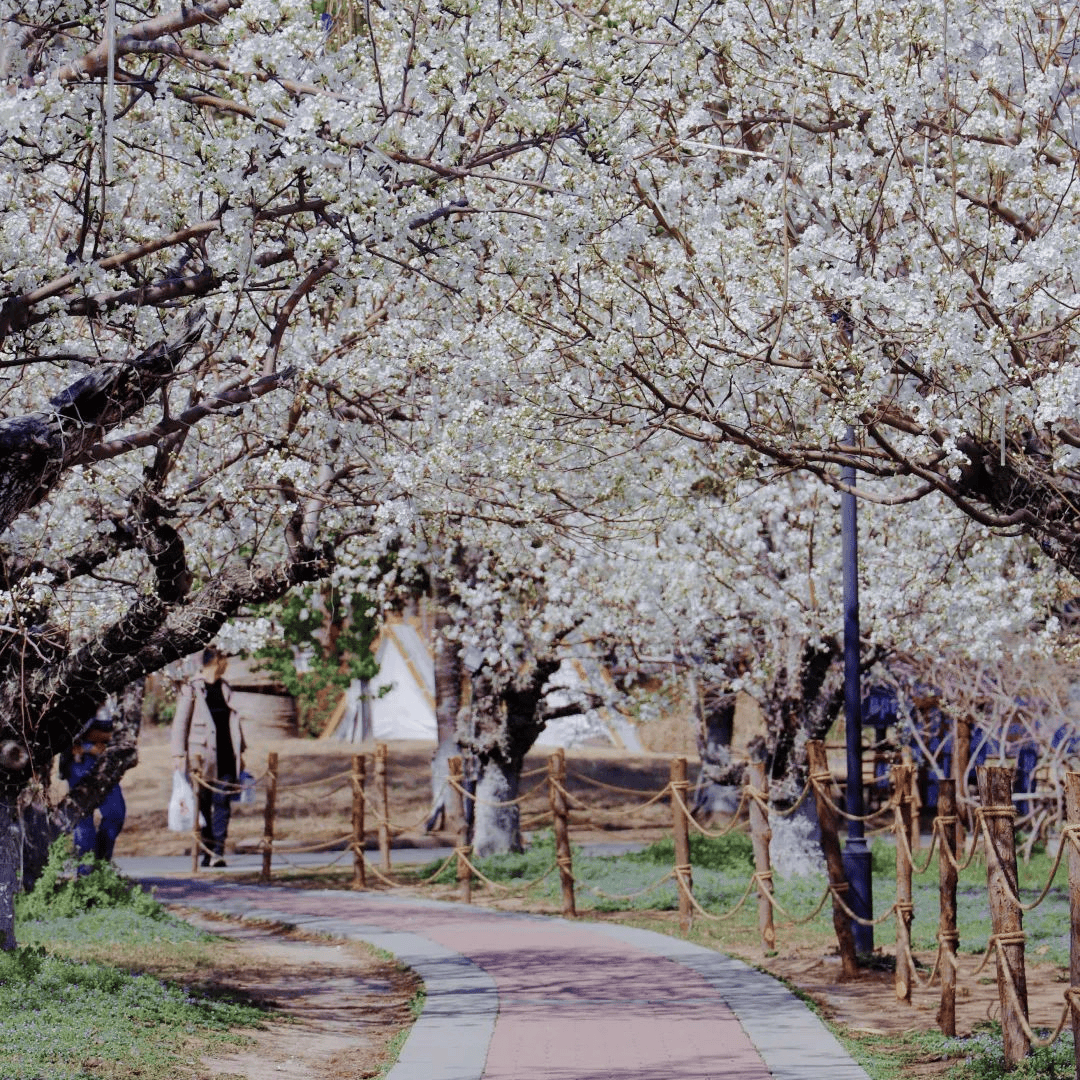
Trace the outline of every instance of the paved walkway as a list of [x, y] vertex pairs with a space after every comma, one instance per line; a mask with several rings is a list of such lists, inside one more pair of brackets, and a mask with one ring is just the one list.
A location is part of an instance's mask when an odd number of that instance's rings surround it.
[[807, 1007], [775, 980], [730, 957], [657, 933], [618, 926], [506, 913], [397, 895], [303, 890], [170, 878], [144, 878], [161, 900], [249, 918], [276, 921], [340, 937], [367, 941], [394, 954], [424, 978], [427, 1002], [387, 1080], [769, 1080], [868, 1080], [865, 1075]]

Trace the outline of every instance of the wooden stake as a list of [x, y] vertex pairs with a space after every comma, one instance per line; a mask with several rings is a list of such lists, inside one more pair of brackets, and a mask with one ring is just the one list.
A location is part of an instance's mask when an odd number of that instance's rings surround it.
[[841, 979], [857, 979], [858, 973], [854, 936], [850, 919], [836, 894], [845, 895], [848, 890], [838, 833], [838, 815], [834, 805], [839, 797], [834, 785], [824, 744], [820, 741], [813, 740], [806, 743], [810, 776], [815, 779], [814, 791], [821, 834], [821, 844], [826, 861], [829, 883], [834, 890], [833, 905], [833, 921], [842, 964]]
[[[771, 833], [766, 806], [751, 796], [749, 800], [749, 818], [759, 896], [758, 907], [759, 932], [766, 951], [770, 953], [775, 952], [776, 944], [773, 909], [769, 898], [773, 890], [770, 851]], [[754, 762], [748, 766], [747, 784], [761, 796], [761, 800], [767, 803], [768, 785], [764, 763]]]
[[560, 748], [548, 758], [549, 778], [549, 800], [552, 813], [558, 865], [561, 884], [563, 905], [562, 909], [565, 916], [576, 917], [572, 857], [569, 838], [569, 810], [563, 790], [566, 775], [564, 750]]
[[901, 835], [906, 838], [910, 837], [912, 829], [912, 799], [911, 794], [914, 772], [912, 765], [892, 766], [890, 771], [894, 797], [894, 820], [897, 837], [896, 848], [896, 896], [897, 912], [896, 927], [895, 992], [897, 1000], [910, 1004], [915, 973], [910, 962], [910, 929], [913, 918], [912, 893], [912, 862], [904, 844], [900, 840]]
[[[1012, 802], [1013, 768], [987, 766], [977, 768], [977, 780], [987, 837], [987, 876], [993, 935], [1000, 941], [997, 962], [997, 971], [1005, 1061], [1008, 1067], [1014, 1066], [1029, 1053], [1030, 1043], [1018, 1011], [1027, 1019], [1027, 995], [1021, 910], [1009, 894], [1018, 895], [1018, 884], [1014, 830], [1015, 811]], [[1008, 988], [1009, 979], [1014, 987], [1019, 1011]]]
[[192, 874], [197, 873], [199, 869], [202, 838], [200, 823], [200, 796], [202, 781], [202, 775], [200, 769], [193, 769], [191, 776], [191, 783], [194, 801], [194, 811], [192, 831]]
[[461, 902], [471, 905], [472, 875], [468, 860], [472, 848], [467, 845], [461, 845], [456, 849], [457, 857], [457, 879], [459, 887]]
[[908, 829], [909, 845], [913, 854], [921, 850], [921, 815], [922, 801], [919, 786], [919, 770], [910, 747], [904, 746], [901, 752], [902, 764], [912, 768], [912, 775], [908, 786], [910, 809], [910, 824]]
[[351, 775], [352, 797], [353, 890], [366, 889], [366, 868], [364, 856], [365, 821], [364, 791], [366, 775], [366, 761], [364, 755], [358, 754], [352, 756], [352, 771]]
[[941, 988], [940, 1002], [937, 1020], [943, 1035], [956, 1037], [956, 988], [957, 976], [956, 961], [959, 939], [957, 928], [957, 886], [958, 874], [952, 860], [956, 859], [958, 850], [957, 837], [959, 823], [956, 811], [956, 780], [939, 778], [937, 810], [938, 819], [940, 914], [939, 928]]
[[967, 825], [970, 825], [969, 771], [972, 724], [970, 718], [957, 717], [955, 724], [955, 743], [953, 759], [953, 775], [956, 782], [956, 796], [957, 814], [959, 818], [956, 835], [958, 850], [962, 850], [966, 839]]
[[272, 849], [273, 845], [278, 763], [278, 753], [270, 752], [268, 756], [266, 794], [266, 801], [264, 811], [264, 825], [262, 867], [260, 878], [261, 883], [269, 883], [271, 879]]
[[454, 756], [448, 759], [449, 778], [452, 782], [450, 796], [458, 810], [457, 820], [462, 822], [456, 850], [457, 854], [457, 878], [461, 898], [464, 903], [471, 903], [472, 874], [466, 859], [471, 850], [468, 844], [468, 829], [466, 816], [464, 811], [465, 799], [463, 794], [464, 780], [463, 762], [461, 756]]
[[465, 844], [468, 840], [468, 828], [466, 823], [464, 785], [464, 775], [463, 760], [459, 755], [448, 758], [448, 773], [451, 784], [448, 798], [454, 806], [456, 819], [460, 824], [458, 835], [458, 844]]
[[378, 829], [379, 846], [381, 857], [382, 869], [388, 873], [392, 870], [391, 861], [388, 782], [388, 746], [384, 743], [378, 743], [376, 747], [375, 760], [376, 783], [380, 809], [380, 819]]
[[674, 866], [677, 878], [681, 879], [681, 886], [677, 879], [680, 927], [685, 934], [690, 928], [692, 916], [692, 906], [690, 898], [692, 891], [692, 876], [689, 841], [689, 824], [685, 807], [688, 797], [687, 762], [685, 758], [674, 758], [671, 763], [670, 779], [672, 791], [671, 801], [674, 845]]
[[[1077, 846], [1080, 841], [1080, 836], [1075, 843], [1063, 834], [1060, 842], [1069, 844], [1068, 861], [1071, 924], [1070, 941], [1070, 988], [1073, 993], [1080, 991], [1080, 851]], [[1080, 772], [1067, 772], [1065, 778], [1066, 821], [1071, 825], [1080, 825]], [[1080, 1013], [1074, 1005], [1071, 1018], [1076, 1059], [1076, 1079], [1080, 1080]]]

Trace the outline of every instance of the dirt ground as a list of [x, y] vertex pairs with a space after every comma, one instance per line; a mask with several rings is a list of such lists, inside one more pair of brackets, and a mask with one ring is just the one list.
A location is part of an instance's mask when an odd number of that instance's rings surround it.
[[[376, 1075], [384, 1043], [401, 1025], [413, 987], [405, 980], [360, 973], [369, 992], [358, 997], [341, 966], [356, 963], [343, 946], [291, 939], [232, 923], [222, 929], [245, 948], [262, 952], [266, 967], [244, 981], [243, 988], [270, 997], [301, 1023], [271, 1026], [250, 1054], [206, 1064], [205, 1080], [266, 1075], [265, 1062], [275, 1060], [275, 1075], [347, 1080]], [[891, 971], [865, 970], [856, 982], [840, 982], [837, 955], [784, 947], [780, 956], [769, 957], [751, 941], [731, 951], [783, 978], [815, 1000], [829, 1018], [870, 1040], [935, 1029], [939, 986], [915, 989], [911, 1005], [896, 1002]], [[261, 777], [270, 751], [279, 753], [278, 815], [275, 826], [275, 850], [287, 855], [288, 847], [345, 836], [350, 829], [351, 793], [347, 773], [353, 753], [373, 754], [374, 746], [292, 739], [254, 744], [247, 753], [247, 769]], [[632, 755], [622, 751], [590, 748], [567, 753], [569, 791], [590, 802], [592, 825], [574, 829], [574, 842], [613, 838], [653, 840], [669, 831], [670, 811], [665, 802], [631, 818], [619, 812], [644, 800], [599, 786], [595, 782], [639, 792], [658, 791], [668, 780], [671, 754]], [[171, 782], [167, 732], [148, 727], [140, 740], [140, 762], [122, 783], [129, 814], [116, 848], [116, 856], [190, 853], [190, 838], [166, 830], [166, 812]], [[430, 744], [401, 742], [389, 746], [390, 817], [415, 825], [394, 839], [399, 846], [441, 846], [455, 843], [451, 834], [424, 835], [421, 825], [428, 806]], [[997, 1018], [999, 1007], [993, 963], [975, 975], [980, 958], [962, 954], [957, 1005], [958, 1033], [969, 1034], [979, 1022]], [[1067, 974], [1052, 965], [1028, 964], [1029, 1013], [1039, 1026], [1057, 1026]], [[254, 806], [235, 810], [228, 849], [255, 850], [263, 831], [263, 795]], [[523, 781], [523, 791], [538, 786], [523, 808], [523, 820], [547, 807], [547, 791], [541, 775]], [[941, 1076], [949, 1061], [913, 1061], [904, 1071], [914, 1078]], [[549, 751], [542, 747], [526, 760], [525, 771], [544, 767]], [[890, 952], [891, 926], [881, 926], [875, 935], [884, 955]], [[924, 978], [935, 960], [932, 954], [921, 954]], [[657, 921], [671, 922], [671, 913], [656, 913]], [[347, 1027], [365, 1038], [348, 1040]], [[386, 1040], [367, 1038], [380, 1029]], [[315, 973], [307, 991], [300, 984]]]
[[195, 1075], [198, 1080], [261, 1080], [271, 1075], [286, 1080], [367, 1080], [378, 1075], [395, 1037], [411, 1025], [410, 999], [421, 985], [417, 976], [355, 943], [321, 941], [311, 936], [248, 923], [217, 919], [189, 910], [178, 913], [194, 925], [224, 936], [217, 950], [214, 978], [203, 986], [228, 989], [280, 1011], [279, 1018], [250, 1033], [249, 1045], [230, 1054], [203, 1058]]

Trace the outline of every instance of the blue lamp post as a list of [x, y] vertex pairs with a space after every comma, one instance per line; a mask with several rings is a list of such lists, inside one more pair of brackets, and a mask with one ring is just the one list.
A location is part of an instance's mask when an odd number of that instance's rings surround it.
[[[860, 673], [860, 644], [858, 582], [858, 545], [856, 496], [849, 490], [841, 492], [841, 512], [844, 630], [844, 699], [847, 769], [846, 802], [848, 836], [843, 855], [844, 870], [849, 886], [847, 901], [853, 913], [864, 919], [873, 919], [870, 851], [866, 843], [862, 818], [864, 811], [862, 775], [862, 715]], [[857, 953], [871, 954], [874, 948], [873, 927], [852, 921]], [[848, 490], [855, 487], [855, 468], [846, 464], [841, 470], [841, 479]], [[845, 444], [854, 450], [854, 431], [849, 427], [845, 434]]]

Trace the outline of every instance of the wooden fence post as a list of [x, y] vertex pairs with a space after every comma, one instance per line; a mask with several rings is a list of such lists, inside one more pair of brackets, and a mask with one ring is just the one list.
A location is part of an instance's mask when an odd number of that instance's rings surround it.
[[471, 904], [472, 874], [468, 859], [472, 849], [467, 845], [462, 844], [456, 848], [457, 862], [457, 879], [459, 887], [461, 903]]
[[921, 850], [921, 812], [922, 802], [919, 787], [919, 768], [910, 747], [906, 746], [901, 749], [901, 764], [911, 767], [912, 773], [907, 790], [910, 807], [908, 833], [910, 850], [915, 853]]
[[352, 756], [352, 770], [351, 774], [352, 798], [353, 890], [366, 889], [366, 868], [364, 856], [365, 822], [364, 791], [366, 775], [366, 761], [364, 755], [358, 754]]
[[938, 1016], [938, 1024], [943, 1034], [952, 1037], [956, 1036], [956, 992], [957, 974], [956, 961], [959, 939], [957, 928], [957, 889], [958, 873], [954, 863], [958, 850], [957, 838], [958, 824], [956, 801], [956, 781], [952, 779], [938, 779], [937, 821], [939, 854], [940, 919], [938, 936], [941, 955], [941, 992]]
[[[1070, 994], [1080, 993], [1080, 861], [1079, 836], [1075, 841], [1066, 834], [1062, 836], [1061, 843], [1069, 843], [1068, 862], [1071, 924], [1070, 943]], [[1067, 772], [1065, 778], [1066, 820], [1069, 825], [1080, 826], [1080, 772]], [[1076, 1079], [1080, 1080], [1080, 1013], [1074, 1003], [1071, 1017], [1076, 1059]]]
[[858, 972], [854, 935], [850, 919], [839, 898], [848, 891], [838, 833], [838, 816], [835, 804], [837, 798], [824, 744], [817, 740], [807, 742], [807, 753], [821, 833], [821, 844], [826, 861], [829, 883], [833, 892], [833, 921], [841, 958], [843, 979], [857, 979]]
[[760, 796], [760, 800], [751, 796], [749, 800], [749, 818], [759, 896], [758, 907], [759, 932], [766, 951], [772, 954], [776, 947], [773, 907], [770, 899], [773, 889], [770, 853], [771, 831], [769, 824], [767, 810], [768, 787], [765, 766], [760, 762], [752, 762], [748, 767], [747, 784]]
[[556, 845], [556, 854], [561, 884], [564, 916], [576, 917], [572, 857], [569, 838], [569, 810], [563, 789], [566, 774], [564, 749], [560, 748], [548, 758], [549, 801], [553, 817], [553, 826]]
[[268, 756], [266, 794], [266, 801], [264, 811], [264, 826], [262, 864], [260, 879], [261, 883], [269, 883], [271, 879], [272, 852], [274, 836], [274, 822], [276, 798], [278, 763], [278, 753], [270, 752]]
[[687, 762], [685, 758], [674, 758], [671, 763], [670, 776], [674, 850], [674, 866], [678, 895], [680, 927], [684, 933], [689, 930], [692, 917], [692, 906], [690, 897], [692, 893], [692, 875], [690, 851], [688, 814], [684, 808], [687, 802], [689, 787], [687, 776]]
[[202, 774], [200, 769], [192, 769], [191, 780], [194, 802], [194, 809], [192, 831], [192, 874], [197, 873], [199, 869], [202, 839], [200, 823], [200, 796], [202, 784]]
[[1023, 1020], [1027, 1020], [1027, 996], [1022, 923], [1022, 911], [1012, 898], [1018, 891], [1014, 828], [1015, 810], [1011, 799], [1014, 770], [1006, 767], [984, 766], [977, 769], [978, 787], [987, 837], [987, 876], [993, 936], [998, 939], [997, 960], [997, 975], [1006, 1066], [1013, 1067], [1029, 1053], [1030, 1043], [1008, 985], [1011, 981]]
[[909, 840], [912, 830], [913, 801], [911, 796], [914, 768], [910, 765], [897, 765], [890, 768], [894, 802], [894, 824], [896, 835], [896, 949], [894, 986], [897, 1000], [910, 1003], [915, 975], [910, 959], [910, 929], [913, 918], [912, 889], [912, 863], [908, 847], [901, 839]]
[[962, 850], [965, 843], [967, 829], [971, 824], [969, 786], [970, 755], [972, 723], [969, 717], [957, 717], [955, 724], [955, 743], [953, 759], [953, 775], [957, 785], [955, 794], [958, 820], [956, 837], [958, 850]]
[[461, 756], [453, 756], [447, 761], [452, 790], [449, 797], [454, 799], [459, 810], [458, 819], [462, 824], [456, 847], [457, 863], [457, 880], [462, 901], [467, 904], [471, 903], [472, 875], [467, 860], [470, 849], [468, 845], [468, 829], [465, 811], [465, 797], [462, 793], [464, 777], [463, 762]]
[[375, 762], [376, 784], [380, 810], [380, 819], [378, 827], [379, 846], [383, 871], [389, 873], [391, 869], [391, 847], [389, 817], [388, 770], [388, 748], [386, 743], [378, 743], [376, 747]]

